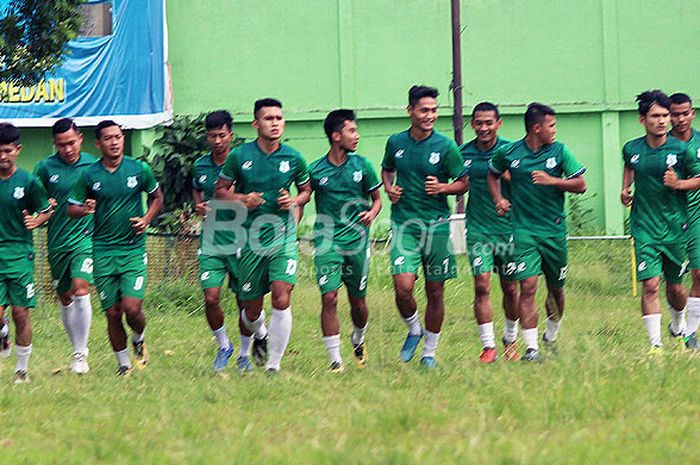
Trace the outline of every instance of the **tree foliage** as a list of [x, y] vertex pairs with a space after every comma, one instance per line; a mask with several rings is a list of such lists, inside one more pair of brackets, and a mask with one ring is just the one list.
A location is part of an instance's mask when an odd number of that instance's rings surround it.
[[11, 0], [5, 11], [0, 13], [0, 58], [0, 79], [11, 81], [26, 85], [39, 81], [47, 74], [51, 72], [61, 63], [68, 52], [67, 43], [78, 36], [82, 20], [80, 6], [84, 0]]

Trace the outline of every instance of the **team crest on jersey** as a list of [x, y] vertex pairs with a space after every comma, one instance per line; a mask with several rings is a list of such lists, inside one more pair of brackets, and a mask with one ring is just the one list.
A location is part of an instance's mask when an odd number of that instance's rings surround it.
[[127, 177], [127, 187], [131, 188], [135, 188], [137, 186], [138, 182], [136, 176], [131, 176]]
[[13, 197], [18, 200], [23, 198], [25, 195], [24, 187], [21, 187], [19, 186], [14, 188]]
[[204, 174], [199, 177], [199, 183], [201, 184], [205, 183], [207, 179], [207, 175], [205, 174]]
[[432, 152], [429, 157], [429, 162], [434, 165], [438, 163], [440, 159], [440, 153], [438, 152]]
[[677, 155], [675, 154], [668, 154], [666, 160], [666, 165], [669, 167], [675, 166], [677, 163]]
[[394, 265], [399, 266], [404, 264], [405, 262], [405, 256], [398, 256], [394, 261]]
[[252, 288], [252, 286], [251, 282], [247, 282], [242, 286], [242, 290], [245, 292], [250, 292]]
[[289, 161], [281, 161], [279, 165], [279, 171], [282, 173], [286, 173], [290, 171], [290, 165]]
[[510, 168], [515, 168], [519, 167], [520, 163], [520, 160], [518, 159], [516, 159], [512, 161], [510, 165]]
[[555, 157], [549, 157], [546, 161], [545, 166], [547, 169], [551, 169], [556, 167], [557, 164], [556, 161]]
[[252, 168], [253, 164], [253, 163], [250, 159], [242, 164], [242, 169], [245, 170], [249, 170]]
[[319, 185], [322, 186], [327, 184], [328, 182], [328, 177], [324, 176], [319, 181]]
[[469, 159], [464, 161], [463, 166], [465, 168], [469, 168], [471, 166], [472, 162], [473, 161]]
[[328, 279], [327, 275], [324, 275], [320, 277], [319, 281], [319, 285], [323, 285], [322, 286], [328, 283]]
[[57, 183], [59, 180], [59, 174], [55, 174], [51, 176], [49, 180], [50, 183]]
[[353, 172], [353, 181], [357, 183], [358, 183], [362, 180], [363, 176], [362, 171], [358, 170]]
[[639, 163], [638, 162], [640, 158], [640, 155], [638, 154], [633, 154], [630, 159], [630, 162], [633, 164]]
[[395, 158], [402, 158], [403, 154], [404, 154], [404, 150], [402, 149], [398, 149], [395, 154]]
[[101, 190], [101, 182], [97, 181], [99, 182], [95, 182], [92, 186], [92, 190], [94, 191], [98, 191]]

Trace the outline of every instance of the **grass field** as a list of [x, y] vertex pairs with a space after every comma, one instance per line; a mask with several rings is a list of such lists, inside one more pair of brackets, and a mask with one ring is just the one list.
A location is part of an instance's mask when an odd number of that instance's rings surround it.
[[[5, 464], [73, 463], [212, 464], [216, 463], [391, 464], [481, 463], [485, 464], [620, 463], [698, 463], [700, 406], [696, 397], [700, 359], [689, 356], [666, 338], [666, 354], [655, 359], [647, 355], [646, 335], [639, 315], [638, 301], [630, 296], [628, 243], [572, 242], [566, 312], [557, 355], [536, 366], [502, 361], [485, 367], [476, 362], [481, 348], [471, 307], [472, 281], [463, 259], [461, 277], [448, 285], [446, 319], [438, 352], [439, 369], [427, 373], [414, 362], [401, 366], [397, 357], [406, 329], [396, 312], [385, 258], [375, 257], [375, 272], [370, 279], [369, 366], [360, 372], [350, 364], [343, 375], [327, 374], [328, 363], [318, 324], [319, 298], [307, 259], [293, 297], [294, 331], [281, 374], [270, 377], [259, 371], [242, 377], [232, 367], [220, 376], [209, 371], [216, 345], [205, 323], [199, 289], [184, 282], [151, 283], [146, 305], [151, 362], [148, 368], [125, 379], [115, 377], [116, 362], [108, 347], [104, 320], [97, 308], [91, 338], [91, 372], [84, 378], [66, 374], [70, 351], [55, 306], [46, 299], [34, 312], [34, 350], [31, 362], [32, 384], [13, 386], [14, 356], [0, 364], [0, 456]], [[350, 324], [345, 297], [341, 298], [344, 358], [350, 363]], [[496, 329], [502, 331], [502, 312], [497, 311]], [[227, 322], [233, 337], [234, 317]], [[493, 300], [500, 305], [499, 291]]]

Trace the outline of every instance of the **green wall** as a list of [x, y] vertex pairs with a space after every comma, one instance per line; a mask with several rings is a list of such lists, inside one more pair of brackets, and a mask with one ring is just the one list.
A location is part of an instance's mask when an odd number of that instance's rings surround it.
[[[255, 137], [250, 124], [253, 100], [272, 95], [284, 101], [288, 142], [302, 151], [311, 162], [328, 148], [320, 123], [327, 112], [341, 106], [357, 109], [362, 137], [359, 150], [379, 165], [386, 136], [408, 126], [405, 110], [407, 88], [418, 82], [435, 86], [442, 92], [440, 130], [451, 134], [451, 48], [450, 9], [448, 0], [209, 0], [205, 2], [166, 1], [175, 113], [197, 113], [225, 107], [235, 115], [235, 131], [246, 138]], [[700, 61], [693, 56], [700, 39], [696, 18], [700, 17], [700, 2], [685, 0], [462, 0], [462, 39], [465, 112], [482, 99], [499, 103], [506, 117], [502, 135], [515, 139], [523, 135], [521, 116], [527, 103], [537, 100], [552, 105], [559, 113], [559, 140], [569, 145], [578, 158], [588, 166], [589, 199], [586, 204], [596, 210], [595, 228], [612, 233], [622, 232], [624, 212], [619, 203], [622, 143], [642, 133], [634, 109], [634, 96], [642, 90], [659, 87], [669, 92], [684, 91], [700, 100]], [[51, 150], [48, 130], [25, 130], [25, 151], [23, 163], [29, 164]], [[153, 138], [152, 130], [132, 133], [131, 152], [136, 153]], [[472, 136], [467, 127], [465, 138]]]

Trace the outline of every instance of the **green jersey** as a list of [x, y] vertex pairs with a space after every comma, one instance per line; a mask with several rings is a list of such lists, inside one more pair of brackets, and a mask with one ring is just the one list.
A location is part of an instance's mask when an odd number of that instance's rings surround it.
[[352, 246], [358, 241], [368, 238], [368, 228], [361, 224], [357, 218], [360, 213], [369, 209], [368, 198], [371, 192], [379, 188], [381, 184], [371, 163], [363, 157], [355, 154], [348, 154], [344, 163], [338, 167], [330, 161], [327, 155], [317, 160], [309, 166], [309, 172], [312, 188], [315, 192], [315, 199], [317, 216], [314, 228], [314, 238], [317, 249], [324, 240], [330, 240], [335, 244], [341, 246]]
[[261, 151], [256, 140], [236, 147], [227, 159], [219, 175], [222, 179], [234, 182], [236, 193], [247, 194], [253, 192], [261, 192], [264, 203], [256, 208], [249, 211], [242, 225], [246, 229], [250, 229], [255, 220], [262, 217], [259, 232], [259, 239], [266, 243], [264, 239], [283, 233], [289, 236], [296, 233], [296, 223], [291, 217], [291, 212], [279, 208], [278, 200], [280, 188], [289, 191], [293, 182], [298, 187], [305, 184], [309, 181], [309, 177], [306, 164], [301, 154], [293, 148], [283, 144], [274, 152], [270, 154]]
[[17, 167], [14, 174], [7, 179], [0, 179], [0, 225], [0, 251], [3, 263], [10, 263], [14, 260], [27, 257], [33, 253], [33, 245], [32, 232], [26, 229], [24, 222], [23, 209], [31, 213], [48, 211], [50, 208], [46, 191], [41, 182], [33, 175]]
[[116, 249], [129, 250], [145, 247], [145, 234], [137, 235], [129, 218], [144, 216], [142, 192], [150, 194], [157, 190], [159, 186], [150, 167], [145, 162], [124, 156], [121, 163], [114, 172], [108, 171], [100, 159], [86, 168], [71, 192], [68, 202], [82, 206], [86, 199], [93, 199], [97, 202], [94, 217], [93, 247], [95, 252], [111, 252]]
[[404, 189], [401, 198], [391, 208], [391, 221], [397, 227], [409, 222], [419, 228], [439, 223], [448, 224], [451, 211], [445, 194], [429, 195], [425, 192], [426, 176], [435, 176], [441, 184], [453, 179], [458, 179], [464, 176], [463, 161], [456, 143], [440, 133], [433, 131], [429, 137], [417, 142], [410, 134], [410, 129], [390, 136], [386, 144], [385, 154], [382, 163], [383, 169], [396, 172], [396, 185]]
[[79, 159], [72, 164], [65, 163], [58, 153], [48, 157], [37, 164], [34, 174], [42, 183], [46, 190], [49, 197], [55, 199], [57, 204], [53, 214], [48, 222], [48, 249], [53, 252], [59, 252], [77, 250], [89, 251], [92, 247], [91, 237], [93, 225], [93, 219], [91, 215], [78, 219], [71, 218], [67, 215], [68, 199], [74, 185], [84, 170], [98, 159], [87, 153], [81, 152]]
[[553, 186], [537, 185], [533, 183], [532, 176], [533, 171], [543, 171], [551, 176], [570, 179], [582, 175], [586, 170], [563, 143], [556, 142], [544, 146], [534, 153], [526, 143], [524, 138], [520, 140], [500, 147], [494, 153], [489, 164], [489, 169], [499, 176], [508, 170], [511, 175], [510, 187], [511, 195], [513, 232], [543, 237], [554, 237], [565, 236], [567, 231], [564, 211], [565, 195], [564, 191]]
[[[204, 201], [208, 201], [214, 197], [215, 185], [221, 171], [223, 165], [217, 165], [214, 160], [212, 155], [208, 154], [201, 157], [194, 162], [192, 175], [193, 177], [193, 189], [201, 192]], [[222, 246], [235, 244], [235, 232], [229, 229], [224, 230], [214, 230], [213, 245]], [[216, 254], [214, 249], [210, 249], [206, 244], [206, 228], [209, 223], [205, 222], [201, 226], [204, 228], [200, 237], [200, 250], [202, 254], [210, 256]], [[230, 210], [221, 209], [216, 212], [216, 221], [231, 221], [235, 219], [235, 213]], [[228, 252], [235, 252], [231, 248]]]
[[[480, 150], [475, 139], [463, 145], [460, 149], [464, 162], [465, 173], [469, 176], [469, 191], [466, 209], [466, 221], [468, 234], [481, 236], [500, 235], [510, 235], [512, 231], [510, 213], [502, 217], [497, 215], [487, 184], [488, 164], [494, 152], [500, 147], [511, 142], [499, 137], [493, 147], [485, 151]], [[510, 188], [508, 183], [502, 181], [501, 186], [503, 196], [510, 200]]]
[[[688, 219], [691, 224], [700, 219], [700, 190], [694, 190], [686, 192], [687, 199]], [[691, 137], [686, 143], [690, 152], [697, 158], [700, 159], [700, 131], [691, 128]]]
[[672, 167], [680, 179], [697, 176], [700, 172], [700, 161], [695, 154], [689, 151], [687, 144], [669, 136], [666, 142], [657, 148], [650, 148], [644, 136], [625, 143], [623, 150], [623, 158], [626, 167], [634, 171], [634, 197], [630, 218], [631, 234], [638, 240], [646, 242], [670, 242], [683, 241], [688, 219], [687, 212], [687, 200], [685, 192], [669, 189], [664, 185], [663, 178], [668, 167]]

